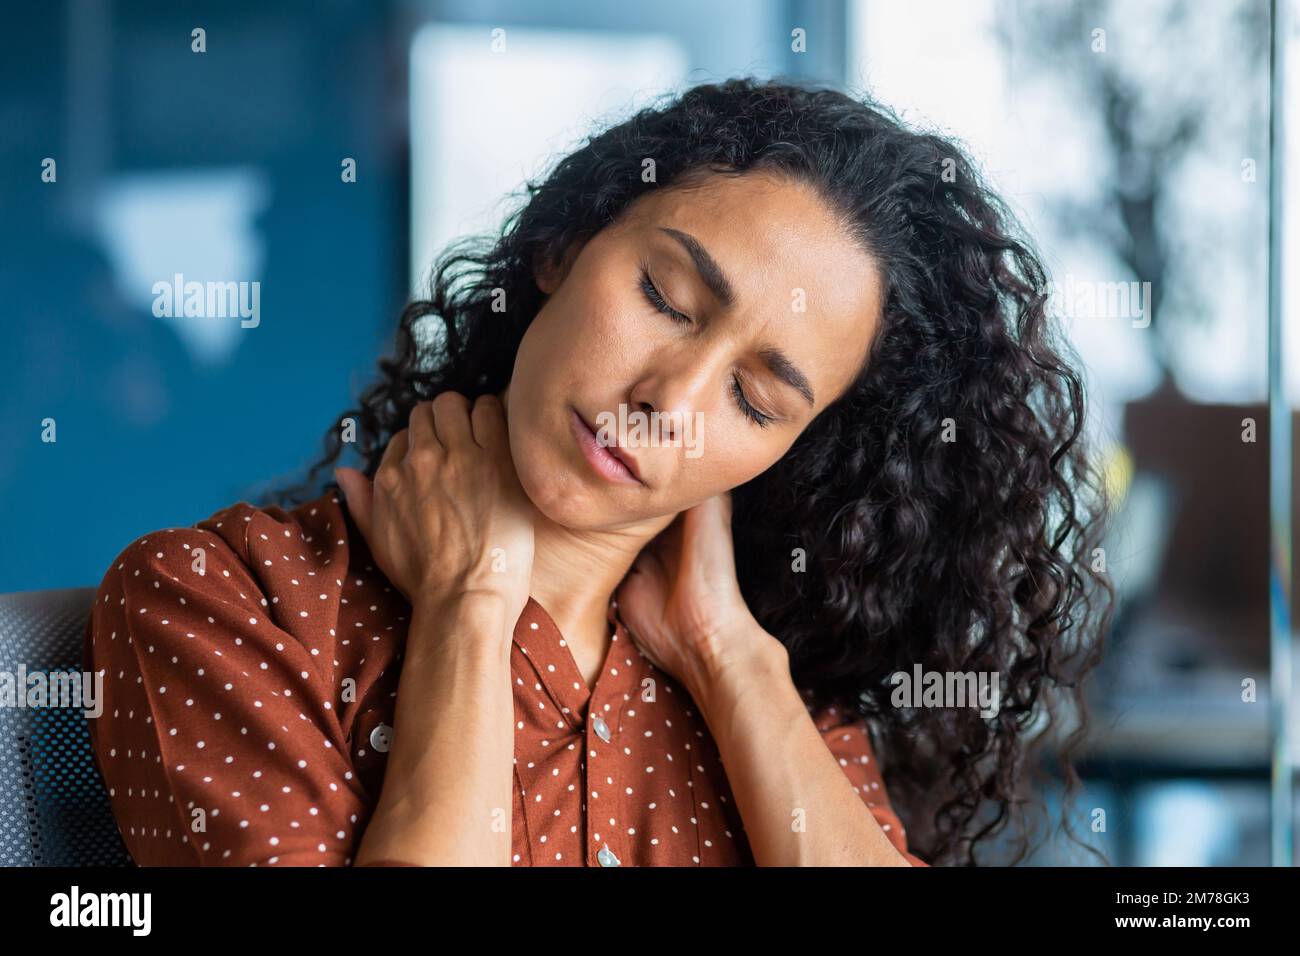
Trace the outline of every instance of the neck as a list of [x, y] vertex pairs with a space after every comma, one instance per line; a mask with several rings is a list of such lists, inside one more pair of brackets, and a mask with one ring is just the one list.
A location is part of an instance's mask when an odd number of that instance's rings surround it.
[[535, 511], [535, 549], [530, 594], [551, 616], [562, 634], [574, 636], [574, 641], [583, 641], [587, 636], [605, 634], [607, 608], [611, 597], [641, 550], [658, 532], [659, 528], [635, 528], [618, 531], [580, 531], [557, 525]]
[[[530, 594], [548, 613], [566, 639], [575, 644], [592, 643], [599, 637], [606, 637], [606, 610], [613, 594], [642, 548], [672, 521], [671, 515], [614, 531], [589, 531], [572, 529], [551, 521], [534, 508], [535, 545]], [[509, 385], [500, 395], [506, 412], [508, 428], [509, 390]]]

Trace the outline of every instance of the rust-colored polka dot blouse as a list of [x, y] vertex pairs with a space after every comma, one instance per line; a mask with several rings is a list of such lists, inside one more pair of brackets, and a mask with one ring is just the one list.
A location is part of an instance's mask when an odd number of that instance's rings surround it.
[[[350, 865], [379, 794], [393, 727], [394, 708], [410, 605], [373, 565], [367, 545], [334, 492], [289, 510], [238, 503], [189, 528], [168, 528], [139, 537], [115, 558], [98, 590], [85, 645], [86, 668], [105, 671], [103, 715], [89, 722], [93, 747], [125, 845], [140, 865]], [[511, 661], [516, 722], [512, 820], [514, 865], [679, 866], [753, 865], [753, 858], [713, 738], [685, 688], [642, 656], [610, 606], [612, 641], [594, 688], [589, 690], [557, 627], [542, 606], [531, 598], [515, 627]], [[830, 708], [812, 715], [827, 745], [889, 838], [913, 865], [928, 865], [907, 850], [902, 824], [891, 809], [863, 722], [843, 720]]]

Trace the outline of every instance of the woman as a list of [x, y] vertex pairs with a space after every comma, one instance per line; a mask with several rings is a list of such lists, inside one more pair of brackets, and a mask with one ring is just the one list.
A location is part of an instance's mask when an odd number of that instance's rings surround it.
[[[1106, 504], [1080, 439], [1085, 411], [1080, 378], [1062, 358], [1045, 310], [1045, 272], [964, 155], [950, 141], [909, 131], [887, 112], [834, 91], [746, 79], [696, 87], [599, 135], [557, 164], [489, 250], [451, 252], [435, 272], [431, 298], [408, 306], [380, 378], [327, 436], [326, 456], [280, 506], [235, 505], [190, 528], [154, 532], [128, 545], [104, 578], [86, 646], [90, 667], [107, 670], [105, 716], [91, 725], [95, 749], [128, 849], [144, 864], [887, 865], [975, 862], [974, 847], [1013, 819], [1030, 721], [1053, 714], [1055, 691], [1082, 713], [1081, 679], [1098, 657], [1111, 589], [1091, 565]], [[896, 691], [914, 671], [993, 677], [995, 711], [944, 700], [926, 707]], [[364, 467], [340, 469], [324, 494], [303, 491], [353, 443]]]

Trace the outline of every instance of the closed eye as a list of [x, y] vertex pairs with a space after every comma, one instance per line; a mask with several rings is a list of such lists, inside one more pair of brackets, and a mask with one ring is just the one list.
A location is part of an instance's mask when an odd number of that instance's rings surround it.
[[693, 320], [668, 305], [653, 283], [653, 282], [645, 265], [641, 266], [640, 287], [647, 299], [656, 309], [672, 318], [676, 321], [689, 324]]
[[742, 413], [753, 422], [761, 427], [766, 427], [774, 420], [770, 417], [759, 411], [751, 405], [745, 396], [738, 379], [733, 376], [732, 385], [732, 392]]
[[[640, 268], [640, 278], [639, 285], [647, 300], [659, 311], [679, 323], [692, 324], [693, 320], [668, 305], [651, 279], [647, 267], [643, 264]], [[751, 421], [761, 427], [766, 427], [771, 424], [773, 418], [759, 411], [747, 400], [738, 378], [733, 377], [731, 389], [734, 398], [742, 414]]]

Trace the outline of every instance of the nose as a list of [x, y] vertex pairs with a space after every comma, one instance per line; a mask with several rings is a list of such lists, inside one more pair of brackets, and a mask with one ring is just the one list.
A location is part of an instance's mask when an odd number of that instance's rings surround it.
[[629, 395], [629, 407], [648, 416], [658, 413], [659, 426], [663, 438], [676, 442], [681, 441], [683, 424], [703, 406], [702, 400], [710, 378], [710, 371], [703, 363], [679, 366], [675, 371], [660, 369], [654, 374], [640, 378]]
[[675, 444], [678, 438], [677, 432], [679, 417], [655, 407], [653, 403], [648, 401], [640, 401], [632, 405], [633, 410], [643, 413], [649, 421], [658, 423], [658, 438], [666, 444]]

